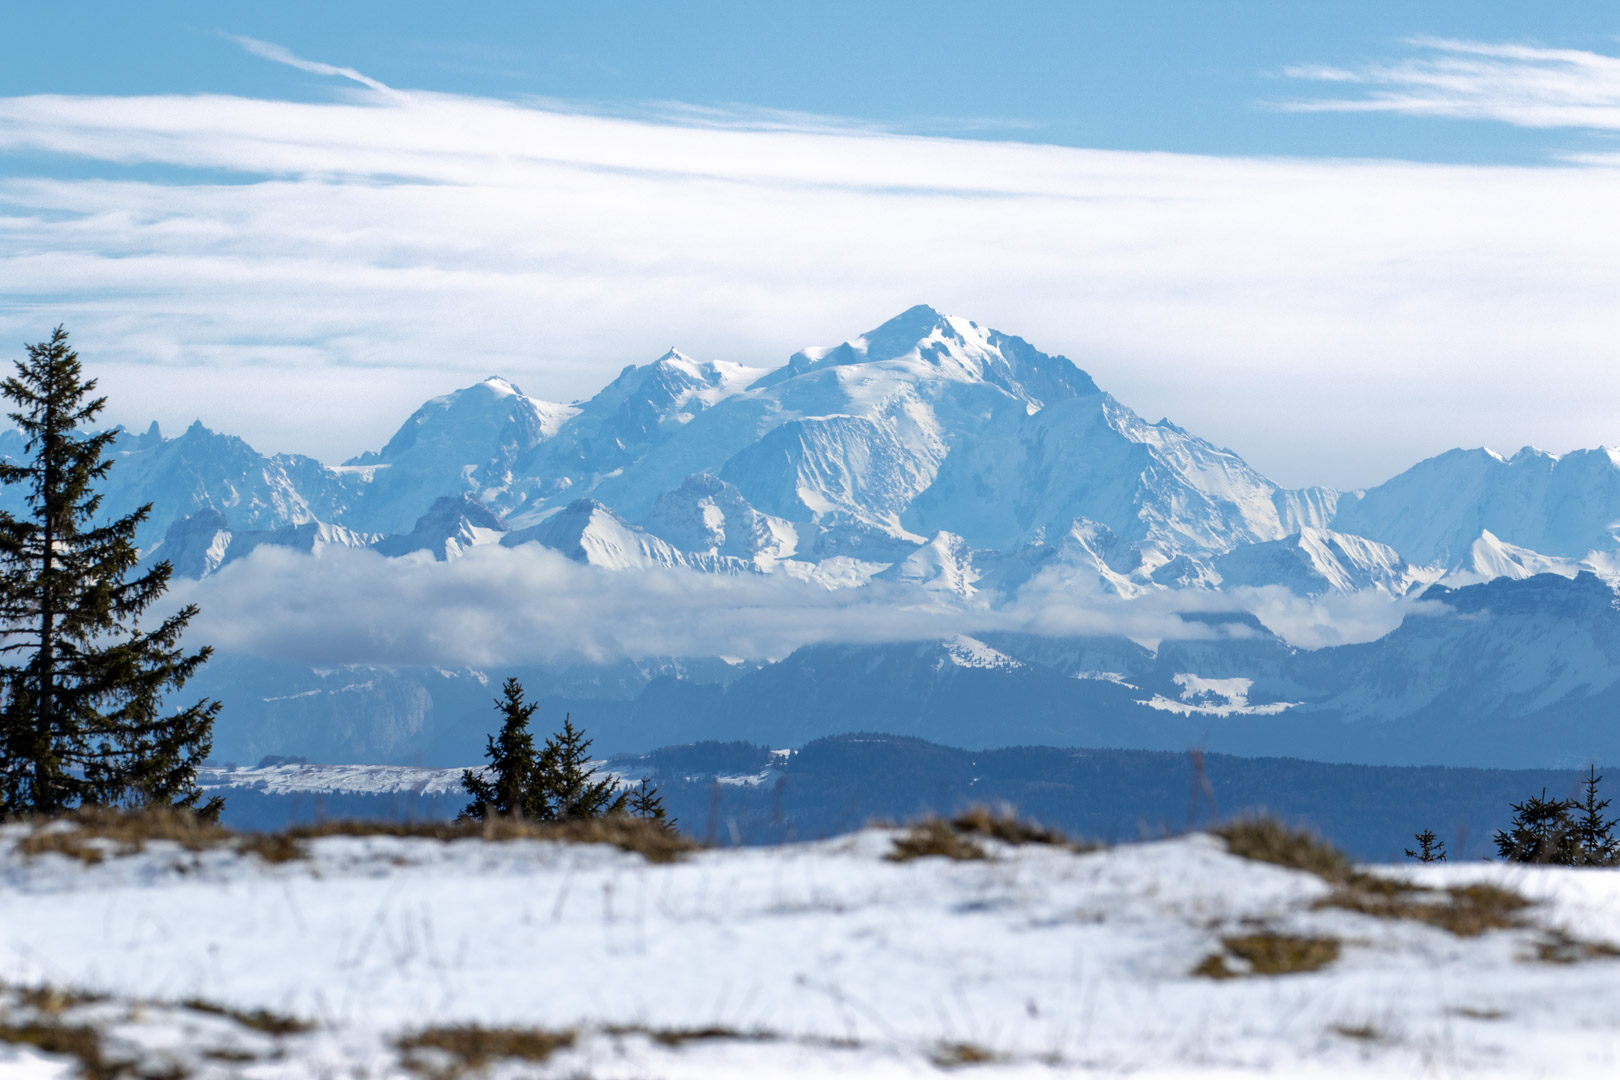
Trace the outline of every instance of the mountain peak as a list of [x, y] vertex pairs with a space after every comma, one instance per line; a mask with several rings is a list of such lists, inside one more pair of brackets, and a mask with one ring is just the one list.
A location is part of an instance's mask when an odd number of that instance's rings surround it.
[[493, 393], [498, 396], [523, 396], [521, 390], [514, 384], [500, 376], [490, 375], [477, 384], [473, 389], [482, 389]]
[[960, 340], [962, 336], [953, 323], [960, 320], [954, 320], [926, 304], [919, 304], [910, 308], [863, 335], [858, 341], [850, 343], [870, 361], [882, 361], [906, 355], [937, 334], [948, 339]]

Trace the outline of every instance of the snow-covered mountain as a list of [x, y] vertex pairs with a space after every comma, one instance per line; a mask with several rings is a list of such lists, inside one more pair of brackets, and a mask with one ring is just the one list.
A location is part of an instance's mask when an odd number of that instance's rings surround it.
[[[1396, 597], [1442, 578], [1454, 583], [1592, 568], [1613, 578], [1620, 565], [1620, 455], [1605, 449], [1556, 456], [1527, 449], [1507, 459], [1485, 450], [1451, 450], [1367, 491], [1289, 490], [1170, 421], [1146, 422], [1069, 360], [972, 321], [919, 305], [838, 346], [803, 349], [778, 368], [696, 360], [673, 349], [647, 365], [631, 365], [594, 397], [571, 404], [548, 403], [495, 376], [424, 403], [382, 448], [333, 467], [296, 455], [263, 456], [241, 440], [194, 424], [178, 437], [123, 432], [105, 491], [109, 514], [154, 507], [138, 538], [147, 559], [168, 558], [183, 576], [203, 576], [259, 546], [369, 546], [392, 556], [425, 549], [444, 560], [482, 542], [545, 543], [599, 566], [783, 573], [839, 586], [872, 580], [910, 582], [975, 605], [1000, 603], [1034, 577], [1126, 596], [1166, 590], [1279, 585], [1303, 596], [1369, 591]], [[21, 437], [0, 432], [0, 455], [20, 456]], [[21, 491], [0, 491], [0, 509], [22, 510]]]
[[1287, 538], [1240, 546], [1213, 561], [1224, 586], [1282, 586], [1299, 595], [1313, 596], [1331, 592], [1347, 593], [1373, 590], [1392, 596], [1403, 596], [1415, 586], [1430, 583], [1440, 576], [1437, 570], [1426, 573], [1410, 565], [1393, 548], [1361, 537], [1308, 527]]
[[1485, 531], [1504, 542], [1547, 555], [1579, 559], [1593, 551], [1614, 550], [1620, 523], [1620, 451], [1604, 448], [1554, 455], [1528, 446], [1507, 459], [1487, 449], [1456, 449], [1426, 460], [1377, 487], [1341, 497], [1332, 519], [1332, 528], [1386, 543], [1414, 563], [1450, 565], [1469, 556], [1469, 549]]

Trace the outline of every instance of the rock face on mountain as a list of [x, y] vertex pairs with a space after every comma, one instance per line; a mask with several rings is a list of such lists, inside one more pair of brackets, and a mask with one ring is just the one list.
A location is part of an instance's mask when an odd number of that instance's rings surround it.
[[[1002, 603], [1033, 578], [1127, 597], [1165, 590], [1276, 586], [1304, 596], [1365, 591], [1396, 597], [1441, 578], [1453, 583], [1620, 567], [1620, 456], [1605, 449], [1557, 456], [1527, 449], [1507, 460], [1488, 451], [1449, 451], [1365, 492], [1281, 489], [1239, 458], [1166, 421], [1146, 422], [1065, 357], [1045, 354], [1021, 339], [919, 305], [840, 345], [802, 350], [777, 369], [694, 359], [673, 349], [649, 364], [628, 366], [596, 396], [570, 405], [546, 402], [495, 376], [424, 403], [382, 448], [332, 468], [298, 455], [262, 456], [241, 440], [194, 424], [178, 437], [122, 432], [103, 504], [109, 514], [154, 507], [137, 540], [149, 559], [162, 549], [181, 575], [205, 576], [265, 543], [310, 550], [337, 543], [398, 555], [425, 550], [444, 560], [486, 541], [547, 543], [600, 567], [784, 572], [840, 587], [878, 579], [914, 583], [974, 605]], [[21, 490], [0, 490], [0, 510], [23, 511]], [[21, 437], [0, 432], [0, 455], [21, 455]]]

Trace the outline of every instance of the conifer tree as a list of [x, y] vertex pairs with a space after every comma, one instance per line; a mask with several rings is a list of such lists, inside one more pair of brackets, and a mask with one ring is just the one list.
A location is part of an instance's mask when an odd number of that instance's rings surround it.
[[656, 786], [651, 784], [649, 778], [644, 776], [637, 787], [630, 790], [628, 794], [628, 811], [632, 816], [661, 823], [664, 827], [673, 831], [676, 825], [675, 821], [667, 818], [666, 812]]
[[519, 681], [514, 677], [507, 679], [503, 687], [503, 696], [495, 702], [504, 719], [498, 735], [487, 736], [486, 755], [490, 763], [486, 771], [463, 770], [462, 784], [472, 800], [463, 812], [464, 819], [485, 820], [491, 815], [503, 817], [544, 817], [543, 813], [536, 814], [538, 793], [536, 781], [537, 763], [529, 721], [538, 706], [524, 702], [524, 691]]
[[1513, 862], [1571, 865], [1575, 864], [1577, 847], [1576, 826], [1568, 812], [1577, 805], [1569, 800], [1547, 798], [1545, 788], [1540, 796], [1532, 796], [1520, 803], [1510, 804], [1515, 813], [1509, 830], [1497, 830], [1494, 838], [1500, 857]]
[[539, 790], [543, 792], [549, 820], [576, 820], [625, 813], [628, 795], [617, 792], [613, 779], [592, 780], [594, 774], [589, 765], [589, 751], [592, 741], [572, 725], [570, 716], [566, 716], [563, 728], [547, 740], [539, 762]]
[[201, 805], [195, 770], [211, 749], [213, 723], [220, 705], [208, 700], [166, 713], [162, 706], [166, 693], [180, 689], [212, 653], [209, 647], [187, 654], [178, 639], [198, 609], [190, 604], [145, 630], [139, 618], [166, 590], [172, 569], [166, 560], [130, 580], [138, 561], [135, 534], [150, 512], [149, 504], [118, 520], [99, 521], [101, 496], [93, 490], [113, 466], [106, 454], [118, 433], [86, 430], [106, 404], [87, 380], [61, 326], [47, 341], [30, 346], [0, 390], [17, 408], [9, 414], [27, 441], [21, 461], [0, 461], [0, 483], [24, 485], [26, 514], [0, 513], [0, 814], [55, 814], [79, 806], [174, 806], [217, 817], [223, 801], [216, 797]]
[[1413, 836], [1419, 845], [1419, 850], [1405, 849], [1406, 857], [1425, 863], [1446, 862], [1447, 858], [1445, 843], [1438, 840], [1432, 829], [1426, 829]]
[[1597, 787], [1603, 777], [1595, 772], [1595, 765], [1589, 765], [1589, 777], [1584, 783], [1585, 799], [1572, 807], [1579, 812], [1573, 821], [1578, 864], [1590, 866], [1614, 866], [1620, 863], [1620, 838], [1615, 837], [1614, 830], [1620, 819], [1606, 819], [1602, 814], [1612, 800], [1597, 798]]

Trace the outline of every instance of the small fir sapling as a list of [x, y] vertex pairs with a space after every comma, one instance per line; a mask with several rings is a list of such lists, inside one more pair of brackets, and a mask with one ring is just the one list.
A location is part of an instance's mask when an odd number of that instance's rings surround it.
[[676, 822], [672, 819], [668, 819], [657, 788], [644, 776], [637, 787], [630, 789], [628, 796], [628, 810], [634, 816], [642, 819], [657, 821], [668, 829], [675, 830]]
[[1597, 787], [1603, 778], [1591, 765], [1588, 777], [1583, 783], [1585, 793], [1583, 801], [1571, 805], [1578, 813], [1573, 822], [1578, 866], [1615, 866], [1620, 863], [1620, 839], [1615, 836], [1614, 829], [1620, 819], [1604, 818], [1603, 813], [1612, 800], [1597, 798]]
[[1426, 864], [1447, 861], [1446, 844], [1438, 839], [1432, 829], [1426, 829], [1413, 836], [1419, 845], [1418, 850], [1405, 849], [1405, 856]]
[[594, 781], [594, 772], [590, 767], [589, 748], [593, 742], [565, 716], [564, 728], [548, 739], [538, 761], [536, 789], [545, 800], [546, 820], [578, 820], [625, 813], [629, 796], [619, 791], [612, 777]]
[[1544, 788], [1540, 796], [1532, 796], [1519, 803], [1510, 804], [1515, 816], [1508, 830], [1497, 830], [1493, 838], [1500, 856], [1507, 861], [1526, 863], [1576, 865], [1578, 847], [1577, 826], [1570, 816], [1570, 811], [1578, 805], [1568, 799], [1548, 799]]

